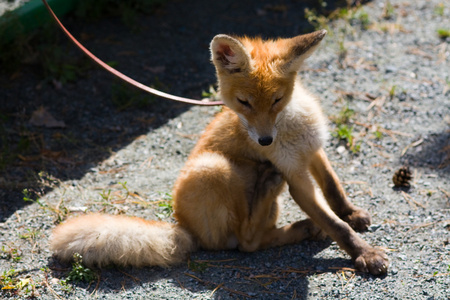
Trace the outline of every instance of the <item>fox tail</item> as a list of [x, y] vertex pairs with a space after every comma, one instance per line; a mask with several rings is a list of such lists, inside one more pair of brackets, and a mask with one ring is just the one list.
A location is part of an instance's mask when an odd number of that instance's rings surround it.
[[197, 246], [191, 234], [177, 224], [153, 221], [123, 216], [115, 216], [96, 214], [92, 214], [72, 219], [56, 227], [50, 239], [50, 249], [54, 252], [54, 256], [60, 260], [67, 262], [73, 259], [73, 255], [77, 253], [81, 255], [83, 263], [87, 266], [96, 266], [100, 267], [108, 265], [129, 266], [139, 267], [144, 266], [158, 266], [165, 267], [179, 263], [185, 260], [188, 254], [196, 250]]

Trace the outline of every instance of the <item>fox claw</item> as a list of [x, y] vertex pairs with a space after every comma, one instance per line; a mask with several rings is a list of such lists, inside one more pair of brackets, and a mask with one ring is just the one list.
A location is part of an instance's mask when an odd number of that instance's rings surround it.
[[363, 272], [370, 273], [373, 275], [382, 275], [386, 273], [388, 269], [389, 263], [388, 257], [382, 250], [373, 248], [361, 255], [355, 259], [355, 265], [356, 269]]

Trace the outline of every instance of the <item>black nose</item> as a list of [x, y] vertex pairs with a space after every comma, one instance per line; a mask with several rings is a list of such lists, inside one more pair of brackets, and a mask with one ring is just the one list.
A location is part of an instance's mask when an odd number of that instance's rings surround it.
[[270, 136], [266, 136], [264, 137], [260, 137], [258, 140], [259, 144], [263, 146], [267, 146], [271, 144], [273, 142], [273, 138]]

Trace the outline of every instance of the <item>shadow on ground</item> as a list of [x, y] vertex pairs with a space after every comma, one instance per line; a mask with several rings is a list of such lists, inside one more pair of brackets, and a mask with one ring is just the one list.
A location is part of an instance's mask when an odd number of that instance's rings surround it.
[[432, 133], [423, 138], [423, 142], [409, 150], [407, 154], [402, 158], [402, 162], [413, 167], [423, 167], [428, 168], [445, 173], [450, 173], [450, 130], [446, 130], [436, 133]]
[[[330, 246], [331, 242], [329, 239], [321, 242], [307, 241], [300, 244], [250, 253], [244, 253], [236, 251], [199, 251], [191, 255], [189, 262], [180, 266], [169, 269], [155, 268], [138, 269], [134, 268], [117, 269], [113, 268], [96, 270], [100, 278], [98, 286], [96, 282], [76, 284], [79, 288], [87, 289], [89, 293], [95, 293], [97, 289], [102, 294], [116, 293], [120, 291], [131, 291], [139, 286], [144, 287], [147, 296], [151, 296], [153, 291], [159, 290], [156, 282], [166, 281], [172, 284], [179, 292], [179, 288], [197, 293], [207, 290], [209, 295], [214, 295], [214, 299], [230, 299], [250, 298], [256, 295], [265, 299], [305, 299], [308, 295], [308, 276], [319, 273], [336, 273], [354, 267], [349, 259], [337, 258], [329, 259], [313, 258], [324, 249]], [[53, 271], [53, 276], [63, 278], [67, 275], [65, 271]], [[58, 270], [65, 269], [60, 266], [55, 267], [55, 261], [48, 264], [53, 268]], [[124, 278], [121, 282], [114, 280], [108, 280], [108, 278]], [[169, 298], [176, 295], [165, 295]], [[267, 257], [272, 257], [268, 262]], [[283, 258], [277, 261], [277, 257]]]
[[[41, 184], [42, 176], [62, 180], [79, 179], [94, 166], [127, 145], [139, 136], [157, 128], [186, 110], [190, 106], [151, 97], [120, 83], [85, 59], [59, 32], [47, 26], [43, 35], [58, 35], [54, 45], [34, 45], [37, 49], [31, 49], [29, 57], [23, 57], [21, 66], [13, 72], [0, 72], [0, 222], [4, 220], [27, 203], [23, 201], [23, 190], [27, 189], [41, 197], [47, 191]], [[209, 61], [209, 42], [215, 34], [222, 33], [260, 35], [264, 37], [294, 36], [313, 29], [304, 19], [304, 10], [306, 6], [318, 8], [316, 1], [300, 1], [281, 4], [276, 1], [252, 1], [248, 2], [222, 1], [213, 3], [205, 0], [189, 1], [173, 1], [166, 2], [151, 15], [138, 15], [132, 28], [125, 26], [120, 18], [108, 17], [94, 21], [81, 20], [70, 16], [62, 20], [67, 27], [91, 51], [105, 61], [139, 81], [174, 94], [199, 99], [203, 90], [207, 90], [215, 83], [214, 70]], [[33, 122], [33, 116], [38, 112], [47, 113], [43, 123]], [[326, 10], [331, 10], [346, 1], [329, 2]]]

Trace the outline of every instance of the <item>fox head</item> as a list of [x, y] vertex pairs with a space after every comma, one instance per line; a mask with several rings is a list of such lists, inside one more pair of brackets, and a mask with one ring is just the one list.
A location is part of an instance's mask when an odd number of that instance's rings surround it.
[[305, 59], [312, 53], [326, 34], [326, 30], [321, 30], [312, 33], [298, 36], [293, 38], [264, 41], [259, 38], [252, 39], [247, 37], [239, 38], [221, 34], [214, 37], [211, 43], [211, 50], [212, 60], [216, 68], [219, 85], [219, 92], [223, 102], [238, 115], [242, 123], [247, 130], [251, 139], [262, 146], [270, 146], [277, 135], [276, 123], [280, 113], [290, 101], [294, 87], [296, 75]]

